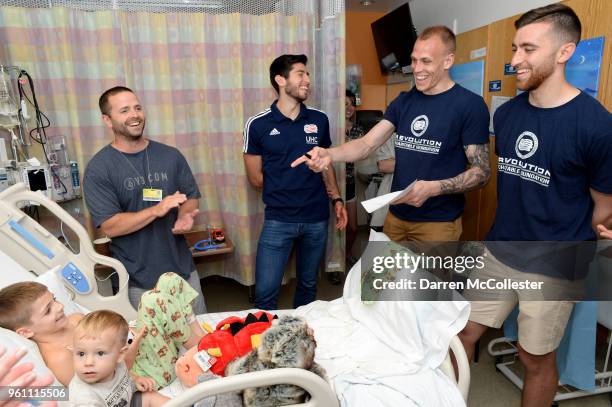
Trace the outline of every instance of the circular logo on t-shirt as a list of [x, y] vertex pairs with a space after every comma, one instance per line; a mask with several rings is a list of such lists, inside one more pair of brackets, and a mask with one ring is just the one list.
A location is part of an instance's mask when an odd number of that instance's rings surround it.
[[412, 121], [410, 130], [414, 136], [419, 137], [424, 134], [427, 129], [429, 120], [427, 116], [425, 115], [421, 115], [417, 117]]
[[515, 151], [518, 157], [522, 159], [526, 159], [534, 155], [538, 147], [538, 139], [534, 133], [526, 131], [521, 133], [517, 139], [515, 147]]
[[129, 178], [124, 179], [124, 188], [129, 191], [133, 190], [134, 189], [136, 184], [134, 179], [131, 177], [127, 177]]

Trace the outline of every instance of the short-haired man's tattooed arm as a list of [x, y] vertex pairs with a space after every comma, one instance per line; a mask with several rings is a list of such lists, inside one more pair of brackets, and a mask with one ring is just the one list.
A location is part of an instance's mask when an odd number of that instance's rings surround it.
[[392, 205], [403, 203], [416, 207], [422, 206], [429, 198], [445, 194], [461, 193], [483, 187], [488, 181], [490, 177], [489, 156], [489, 151], [488, 144], [477, 144], [464, 146], [467, 159], [471, 168], [452, 178], [441, 180], [421, 180], [417, 181], [407, 194], [396, 201], [391, 202]]
[[466, 156], [470, 165], [469, 169], [453, 178], [439, 181], [441, 185], [441, 194], [449, 194], [465, 192], [480, 188], [486, 185], [490, 177], [491, 170], [489, 164], [489, 148], [488, 144], [476, 144], [464, 146]]

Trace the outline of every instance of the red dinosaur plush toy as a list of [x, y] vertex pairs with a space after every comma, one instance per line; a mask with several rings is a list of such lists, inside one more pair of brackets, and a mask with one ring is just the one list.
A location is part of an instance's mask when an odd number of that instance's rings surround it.
[[249, 313], [245, 318], [231, 317], [225, 319], [216, 326], [216, 330], [202, 337], [197, 347], [198, 352], [204, 350], [210, 355], [215, 357], [216, 361], [210, 369], [211, 372], [217, 375], [224, 376], [225, 367], [231, 361], [248, 353], [259, 345], [260, 341], [260, 335], [270, 327], [273, 319], [278, 318], [277, 316], [263, 311], [260, 311], [253, 314]]

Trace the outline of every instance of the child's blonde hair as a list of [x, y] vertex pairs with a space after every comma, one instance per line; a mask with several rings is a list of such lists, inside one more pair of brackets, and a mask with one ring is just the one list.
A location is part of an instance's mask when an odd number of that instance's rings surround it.
[[126, 344], [129, 329], [128, 324], [124, 318], [116, 312], [108, 310], [99, 310], [90, 313], [83, 317], [78, 323], [75, 329], [74, 337], [80, 339], [84, 337], [99, 337], [104, 330], [113, 329], [117, 334], [117, 339], [119, 344], [124, 345]]
[[46, 286], [37, 282], [29, 281], [12, 284], [0, 290], [0, 327], [6, 328], [12, 330], [16, 330], [19, 328], [29, 326], [31, 322], [32, 308], [33, 303], [49, 291]]

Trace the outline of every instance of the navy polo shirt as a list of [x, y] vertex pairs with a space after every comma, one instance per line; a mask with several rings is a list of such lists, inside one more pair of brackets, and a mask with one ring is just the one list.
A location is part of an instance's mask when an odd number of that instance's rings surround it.
[[[489, 113], [483, 98], [456, 84], [451, 89], [435, 95], [428, 95], [421, 92], [414, 87], [408, 92], [403, 92], [390, 104], [383, 117], [395, 126], [395, 168], [391, 191], [398, 191], [403, 189], [415, 180], [441, 180], [455, 177], [466, 170], [468, 163], [464, 148], [467, 145], [489, 144]], [[430, 198], [419, 208], [406, 204], [392, 205], [389, 210], [397, 217], [405, 221], [431, 222], [454, 221], [464, 212], [464, 194], [446, 194]]]
[[265, 219], [296, 223], [307, 222], [317, 222], [329, 219], [329, 202], [325, 186], [321, 174], [312, 172], [305, 164], [291, 169], [290, 164], [296, 159], [316, 146], [327, 148], [331, 146], [328, 117], [325, 113], [302, 104], [297, 118], [293, 120], [283, 115], [278, 109], [276, 100], [270, 108], [248, 119], [244, 131], [244, 154], [261, 155], [263, 170], [263, 200], [266, 206], [265, 211]]

